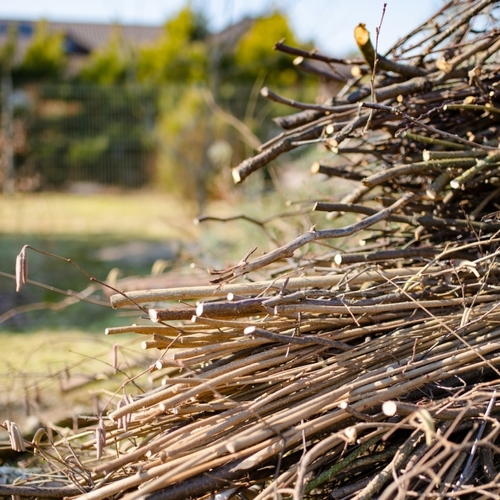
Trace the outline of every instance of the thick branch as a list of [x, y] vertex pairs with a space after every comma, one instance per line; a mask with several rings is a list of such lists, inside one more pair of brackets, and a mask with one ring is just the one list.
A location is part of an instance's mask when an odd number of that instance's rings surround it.
[[321, 135], [324, 127], [321, 125], [296, 136], [297, 137], [290, 137], [279, 142], [258, 154], [244, 161], [237, 167], [232, 170], [233, 179], [235, 183], [239, 183], [246, 179], [250, 174], [266, 166], [273, 160], [282, 154], [298, 147], [295, 143], [298, 141], [304, 141], [316, 139]]
[[365, 25], [361, 23], [355, 28], [355, 38], [359, 48], [369, 66], [373, 69], [375, 64], [375, 60], [377, 60], [377, 67], [380, 69], [393, 72], [407, 77], [422, 76], [426, 75], [427, 71], [417, 67], [400, 64], [392, 61], [376, 53]]
[[[280, 291], [286, 284], [286, 291], [293, 291], [304, 288], [328, 288], [336, 286], [345, 279], [345, 275], [308, 276], [297, 278], [268, 280], [235, 284], [214, 285], [141, 290], [128, 292], [126, 296], [119, 294], [112, 295], [109, 300], [114, 308], [130, 306], [136, 303], [146, 303], [177, 300], [191, 300], [205, 298], [225, 297], [230, 293], [238, 295], [256, 295], [271, 291]], [[391, 279], [397, 276], [410, 277], [420, 272], [422, 268], [409, 268], [399, 269], [395, 268], [383, 271], [365, 271], [350, 280], [352, 284], [382, 280]]]

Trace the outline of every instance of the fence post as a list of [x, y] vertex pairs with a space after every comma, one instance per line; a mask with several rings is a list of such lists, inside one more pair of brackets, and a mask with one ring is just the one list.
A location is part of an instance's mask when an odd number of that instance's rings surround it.
[[1, 160], [2, 180], [2, 192], [12, 194], [15, 190], [14, 174], [13, 125], [12, 126], [13, 119], [12, 82], [11, 72], [7, 70], [3, 70], [1, 76], [1, 104], [2, 112], [1, 116], [2, 136], [2, 156]]

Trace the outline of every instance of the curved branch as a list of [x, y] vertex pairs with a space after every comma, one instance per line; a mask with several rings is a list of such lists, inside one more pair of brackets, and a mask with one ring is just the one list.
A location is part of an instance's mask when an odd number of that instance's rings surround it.
[[250, 262], [244, 260], [235, 266], [226, 270], [220, 271], [212, 271], [213, 274], [221, 273], [221, 277], [213, 281], [213, 284], [235, 279], [238, 277], [266, 266], [278, 260], [292, 257], [295, 251], [299, 248], [309, 243], [323, 239], [338, 238], [348, 236], [367, 228], [378, 222], [386, 219], [403, 206], [414, 196], [410, 193], [407, 193], [390, 206], [356, 223], [343, 228], [324, 230], [315, 230], [314, 228], [291, 241], [287, 244], [280, 247]]

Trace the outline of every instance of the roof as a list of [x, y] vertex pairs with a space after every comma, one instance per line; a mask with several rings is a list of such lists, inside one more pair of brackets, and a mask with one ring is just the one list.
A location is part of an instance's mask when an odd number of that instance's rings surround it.
[[[124, 41], [132, 45], [142, 45], [152, 42], [158, 38], [164, 30], [161, 26], [129, 25], [119, 25], [91, 23], [55, 22], [47, 21], [48, 28], [51, 32], [64, 33], [66, 53], [71, 54], [88, 54], [93, 50], [102, 46], [107, 43], [114, 29], [119, 26]], [[0, 19], [0, 46], [6, 41], [10, 26], [17, 25], [18, 33], [18, 50], [22, 53], [29, 44], [29, 42], [35, 30], [37, 21]]]
[[[64, 32], [67, 38], [73, 40], [78, 44], [86, 48], [89, 52], [107, 43], [113, 31], [117, 25], [103, 24], [78, 23], [51, 22], [49, 25], [51, 30], [59, 32]], [[129, 25], [118, 25], [124, 41], [132, 45], [143, 45], [154, 41], [163, 33], [163, 27], [159, 26]]]
[[227, 48], [233, 48], [238, 41], [250, 28], [255, 21], [255, 19], [247, 16], [238, 22], [234, 24], [229, 26], [223, 30], [217, 33], [211, 35], [208, 40], [211, 45], [218, 46], [223, 46]]
[[[59, 22], [47, 21], [47, 25], [50, 32], [64, 34], [64, 43], [65, 51], [68, 56], [68, 64], [67, 73], [72, 75], [77, 73], [88, 55], [93, 51], [106, 45], [117, 27], [120, 31], [122, 41], [129, 47], [139, 46], [152, 43], [164, 33], [164, 26], [130, 25], [93, 23]], [[15, 61], [21, 61], [30, 43], [39, 21], [29, 20], [0, 19], [0, 48], [7, 40], [10, 27], [14, 25], [17, 26], [17, 39]], [[247, 17], [218, 33], [210, 35], [206, 40], [219, 55], [234, 48], [238, 40], [250, 27], [255, 20]]]

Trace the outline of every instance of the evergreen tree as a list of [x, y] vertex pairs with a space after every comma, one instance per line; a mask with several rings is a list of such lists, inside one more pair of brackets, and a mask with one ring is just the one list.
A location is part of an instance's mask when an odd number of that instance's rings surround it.
[[298, 81], [299, 75], [293, 67], [289, 56], [280, 52], [273, 51], [274, 44], [280, 40], [285, 38], [287, 45], [298, 46], [299, 44], [289, 25], [288, 21], [282, 13], [275, 11], [270, 16], [257, 18], [247, 33], [243, 35], [237, 46], [229, 65], [234, 67], [233, 79], [244, 82], [254, 82], [264, 70], [267, 74], [266, 83], [273, 85], [284, 86], [292, 85]]
[[54, 33], [50, 32], [46, 21], [40, 21], [36, 25], [32, 40], [28, 48], [20, 65], [14, 69], [14, 79], [27, 80], [36, 80], [45, 79], [56, 80], [62, 77], [66, 64], [66, 56], [64, 50], [64, 35], [61, 33]]
[[131, 52], [132, 48], [126, 46], [119, 26], [114, 26], [109, 41], [103, 48], [95, 50], [91, 54], [88, 62], [82, 69], [79, 75], [79, 79], [84, 82], [94, 83], [106, 85], [124, 83], [129, 75], [133, 72], [133, 55]]
[[181, 82], [186, 83], [197, 83], [206, 81], [207, 75], [207, 47], [205, 41], [207, 33], [206, 21], [201, 14], [194, 12], [189, 6], [179, 12], [177, 16], [167, 22], [164, 28], [164, 32], [158, 41], [139, 50], [137, 79], [142, 82], [161, 83]]

